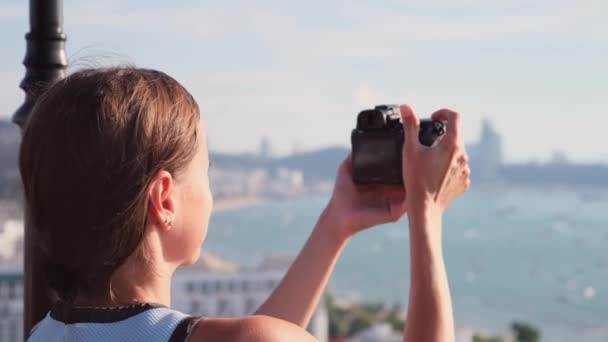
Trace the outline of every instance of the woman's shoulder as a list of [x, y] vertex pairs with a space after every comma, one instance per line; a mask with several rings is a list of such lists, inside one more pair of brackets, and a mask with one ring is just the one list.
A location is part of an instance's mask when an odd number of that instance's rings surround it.
[[187, 342], [220, 341], [270, 341], [268, 342], [279, 341], [310, 342], [317, 341], [307, 331], [296, 325], [283, 320], [267, 316], [256, 315], [239, 318], [206, 318], [198, 323], [194, 328]]

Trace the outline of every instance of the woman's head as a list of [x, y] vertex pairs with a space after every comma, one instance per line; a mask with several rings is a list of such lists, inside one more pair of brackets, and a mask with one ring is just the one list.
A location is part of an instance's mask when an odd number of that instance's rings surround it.
[[176, 81], [160, 71], [131, 68], [110, 68], [79, 71], [53, 85], [37, 102], [26, 125], [20, 152], [20, 169], [30, 218], [35, 228], [36, 238], [49, 263], [51, 284], [61, 299], [71, 301], [77, 296], [105, 296], [111, 292], [110, 285], [113, 273], [129, 259], [145, 260], [150, 252], [160, 255], [165, 263], [176, 266], [192, 263], [198, 258], [201, 243], [205, 236], [212, 204], [208, 181], [208, 154], [198, 107], [192, 96]]

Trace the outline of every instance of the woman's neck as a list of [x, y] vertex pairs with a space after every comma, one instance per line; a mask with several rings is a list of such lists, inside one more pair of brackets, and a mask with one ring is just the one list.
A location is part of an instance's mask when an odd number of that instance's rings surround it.
[[94, 306], [103, 307], [122, 306], [140, 303], [154, 303], [163, 305], [169, 307], [171, 303], [171, 287], [172, 277], [176, 267], [163, 262], [147, 262], [143, 263], [137, 258], [130, 258], [114, 272], [110, 285], [111, 293], [98, 299], [87, 297], [78, 298], [74, 304], [78, 306]]

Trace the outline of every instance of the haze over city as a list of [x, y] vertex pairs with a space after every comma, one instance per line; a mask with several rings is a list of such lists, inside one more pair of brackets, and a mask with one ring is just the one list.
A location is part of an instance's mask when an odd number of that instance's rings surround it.
[[[289, 3], [274, 1], [252, 4], [245, 1], [202, 2], [122, 1], [102, 1], [65, 1], [65, 28], [70, 68], [127, 63], [164, 70], [185, 84], [198, 101], [210, 130], [211, 149], [232, 152], [256, 150], [261, 136], [269, 136], [278, 154], [290, 153], [294, 148], [306, 150], [329, 145], [347, 145], [356, 113], [361, 109], [381, 103], [410, 102], [425, 116], [445, 105], [463, 113], [465, 140], [476, 140], [483, 117], [489, 118], [504, 135], [506, 161], [548, 160], [556, 150], [564, 152], [570, 160], [581, 162], [608, 162], [600, 128], [608, 123], [604, 101], [608, 68], [605, 63], [608, 56], [608, 25], [604, 19], [608, 4], [599, 0], [565, 1], [536, 1], [512, 0], [496, 2], [473, 0], [415, 2], [407, 0], [367, 3], [356, 1]], [[17, 87], [25, 72], [20, 65], [26, 47], [22, 36], [27, 30], [27, 1], [5, 0], [0, 5], [0, 38], [3, 43], [3, 58], [0, 64], [0, 116], [7, 118], [22, 102], [23, 92]]]

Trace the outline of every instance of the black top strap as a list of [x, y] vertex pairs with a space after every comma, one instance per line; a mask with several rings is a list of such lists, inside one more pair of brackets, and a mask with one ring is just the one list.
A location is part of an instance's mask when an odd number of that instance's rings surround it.
[[111, 323], [121, 321], [146, 311], [156, 308], [165, 308], [166, 306], [158, 304], [152, 303], [132, 304], [134, 305], [115, 307], [77, 307], [64, 303], [59, 302], [54, 305], [50, 312], [52, 318], [65, 324], [84, 323]]
[[190, 316], [181, 320], [178, 324], [170, 338], [168, 342], [186, 342], [192, 331], [201, 318], [197, 317]]
[[[59, 302], [55, 304], [50, 313], [52, 318], [65, 324], [84, 323], [111, 323], [120, 321], [129, 318], [146, 311], [156, 308], [166, 308], [166, 306], [158, 304], [150, 303], [135, 304], [127, 306], [115, 307], [75, 307], [68, 304]], [[192, 331], [201, 318], [193, 316], [188, 316], [180, 321], [170, 337], [168, 342], [186, 342]]]

